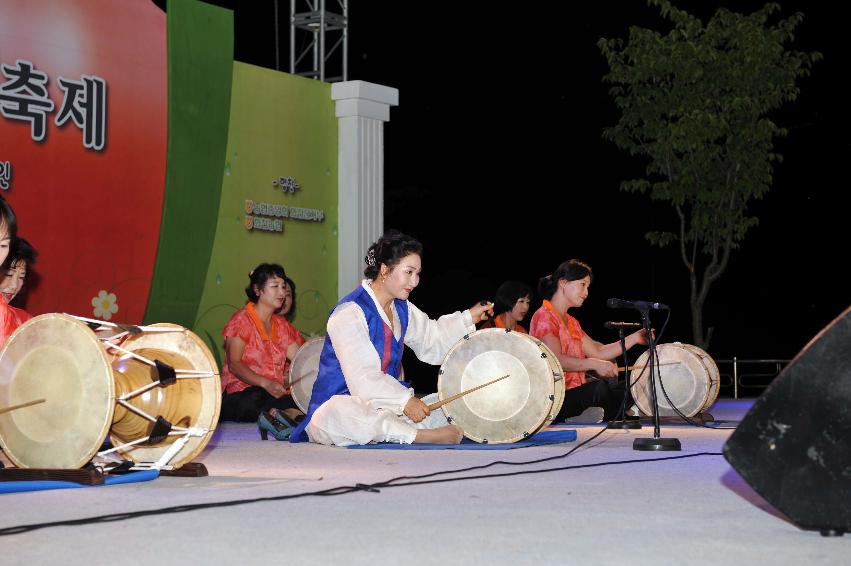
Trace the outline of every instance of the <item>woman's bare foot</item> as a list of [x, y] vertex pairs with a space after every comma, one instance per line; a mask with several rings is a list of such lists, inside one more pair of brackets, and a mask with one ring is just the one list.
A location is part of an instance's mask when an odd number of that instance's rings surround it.
[[459, 426], [450, 424], [445, 426], [433, 429], [418, 429], [414, 442], [419, 443], [446, 444], [459, 444], [463, 437], [463, 429]]

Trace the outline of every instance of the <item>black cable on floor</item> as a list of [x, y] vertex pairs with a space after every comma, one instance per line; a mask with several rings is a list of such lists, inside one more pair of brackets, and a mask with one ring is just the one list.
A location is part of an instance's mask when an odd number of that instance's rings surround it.
[[618, 465], [634, 463], [651, 462], [691, 458], [699, 456], [723, 456], [723, 453], [702, 452], [693, 454], [670, 456], [666, 457], [611, 461], [571, 466], [566, 466], [536, 470], [525, 470], [495, 474], [489, 474], [477, 476], [467, 476], [460, 478], [450, 478], [438, 480], [421, 481], [383, 486], [380, 484], [373, 484], [365, 487], [374, 488], [366, 491], [380, 491], [374, 486], [383, 487], [399, 487], [430, 484], [475, 479], [481, 479], [501, 477], [506, 477], [539, 473], [609, 466], [610, 465]]
[[[519, 462], [497, 461], [482, 465], [451, 470], [447, 470], [414, 476], [401, 476], [384, 481], [371, 484], [358, 483], [353, 486], [340, 486], [324, 490], [277, 496], [175, 506], [156, 509], [113, 514], [77, 519], [14, 526], [0, 529], [0, 536], [25, 533], [46, 528], [62, 526], [74, 526], [114, 522], [150, 516], [172, 514], [212, 508], [221, 508], [261, 502], [287, 500], [313, 496], [323, 497], [341, 495], [359, 491], [379, 492], [379, 488], [399, 487], [512, 476], [614, 465], [682, 459], [700, 456], [719, 456], [723, 454], [706, 452], [657, 458], [611, 461], [538, 470], [524, 470], [492, 474], [486, 474], [456, 478], [428, 479], [437, 476], [484, 469], [499, 464], [515, 466], [540, 463], [568, 457], [577, 450], [600, 436], [607, 429], [602, 430], [565, 453], [549, 457]], [[423, 480], [398, 483], [403, 480]]]

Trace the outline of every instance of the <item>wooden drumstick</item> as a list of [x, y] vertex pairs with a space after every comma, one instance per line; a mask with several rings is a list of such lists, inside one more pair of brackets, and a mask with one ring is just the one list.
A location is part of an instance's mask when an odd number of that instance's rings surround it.
[[[623, 371], [625, 370], [630, 371], [636, 368], [643, 368], [646, 364], [638, 364], [630, 366], [625, 368], [621, 366], [617, 367], [617, 371]], [[683, 362], [677, 361], [672, 361], [668, 362], [658, 362], [653, 365], [657, 366], [666, 365], [680, 364]]]
[[[481, 323], [492, 319], [496, 317], [489, 314], [486, 309], [481, 316]], [[486, 306], [489, 308], [493, 307], [494, 303], [484, 300], [479, 302], [479, 306]]]
[[432, 411], [446, 404], [470, 393], [487, 386], [507, 378], [511, 375], [507, 374], [501, 377], [453, 395], [450, 397], [445, 399], [428, 405], [429, 410]]
[[12, 411], [18, 409], [34, 405], [42, 403], [47, 400], [43, 398], [39, 399], [3, 408], [0, 408], [0, 414]]
[[289, 385], [291, 386], [297, 383], [313, 374], [314, 373], [312, 370], [305, 373], [296, 379], [289, 381]]

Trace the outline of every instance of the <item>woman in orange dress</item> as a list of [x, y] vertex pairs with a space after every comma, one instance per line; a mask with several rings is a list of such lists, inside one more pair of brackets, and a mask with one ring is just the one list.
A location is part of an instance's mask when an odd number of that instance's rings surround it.
[[[571, 417], [589, 421], [610, 420], [615, 418], [623, 401], [625, 388], [616, 389], [609, 386], [605, 378], [617, 377], [617, 366], [610, 361], [623, 353], [620, 342], [603, 344], [594, 340], [584, 332], [577, 319], [567, 313], [569, 309], [582, 306], [587, 297], [593, 275], [590, 266], [580, 261], [573, 259], [561, 264], [552, 275], [546, 276], [539, 281], [539, 294], [546, 298], [541, 307], [533, 315], [530, 326], [530, 334], [545, 343], [558, 357], [564, 371], [566, 393], [564, 403], [556, 421]], [[643, 328], [626, 337], [626, 349], [638, 344], [648, 344]], [[594, 372], [598, 378], [589, 380], [584, 372]]]
[[531, 288], [524, 283], [517, 281], [506, 281], [500, 285], [495, 294], [494, 307], [495, 317], [481, 324], [480, 328], [503, 328], [527, 334], [527, 330], [520, 324], [529, 312], [531, 297]]
[[[16, 217], [14, 211], [5, 199], [0, 195], [0, 269], [6, 270], [8, 264], [9, 254], [11, 245], [16, 235], [17, 229]], [[5, 301], [0, 301], [0, 348], [4, 344], [9, 337], [21, 323], [19, 317]]]
[[25, 283], [28, 271], [35, 261], [37, 254], [36, 250], [24, 238], [16, 238], [12, 243], [11, 250], [5, 262], [7, 266], [0, 282], [0, 293], [4, 301], [18, 318], [18, 325], [22, 324], [33, 317], [23, 309], [11, 305], [14, 299], [18, 297]]
[[250, 281], [246, 291], [249, 301], [245, 306], [234, 314], [225, 326], [222, 333], [225, 339], [226, 358], [222, 370], [223, 399], [220, 419], [244, 422], [258, 421], [264, 413], [267, 421], [272, 417], [285, 414], [292, 420], [301, 414], [292, 398], [286, 379], [289, 364], [304, 341], [298, 330], [283, 317], [275, 313], [285, 305], [287, 287], [284, 270], [280, 265], [264, 263], [256, 267], [249, 275]]

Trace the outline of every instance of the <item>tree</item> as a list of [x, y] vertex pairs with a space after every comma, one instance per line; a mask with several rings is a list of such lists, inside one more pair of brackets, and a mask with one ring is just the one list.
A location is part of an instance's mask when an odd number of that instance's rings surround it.
[[704, 332], [703, 308], [711, 287], [727, 268], [731, 252], [739, 246], [749, 229], [757, 225], [758, 219], [748, 215], [748, 204], [763, 197], [772, 184], [773, 163], [781, 160], [773, 151], [773, 139], [787, 133], [770, 118], [770, 113], [798, 96], [797, 78], [807, 75], [812, 65], [822, 57], [818, 52], [807, 53], [785, 49], [804, 16], [799, 13], [773, 24], [769, 21], [780, 5], [771, 2], [749, 16], [719, 8], [705, 26], [700, 19], [673, 6], [668, 0], [649, 0], [673, 26], [666, 34], [631, 26], [627, 44], [620, 39], [601, 39], [598, 44], [611, 70], [602, 80], [615, 86], [609, 90], [622, 114], [617, 124], [604, 130], [603, 137], [635, 156], [648, 160], [644, 178], [621, 182], [620, 190], [648, 194], [652, 200], [668, 202], [676, 213], [673, 230], [648, 232], [645, 237], [655, 246], [679, 245], [679, 255], [689, 274], [693, 338], [696, 345], [707, 349], [713, 328]]

